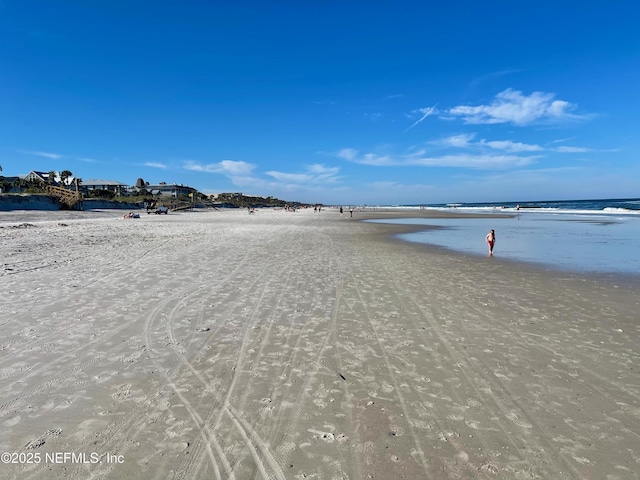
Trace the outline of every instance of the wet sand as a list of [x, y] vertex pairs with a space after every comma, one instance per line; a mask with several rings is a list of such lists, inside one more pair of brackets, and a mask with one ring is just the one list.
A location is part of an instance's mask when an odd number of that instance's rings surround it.
[[121, 212], [0, 212], [0, 427], [0, 452], [10, 452], [0, 462], [0, 479], [204, 479], [378, 479], [469, 478], [638, 479], [640, 470], [640, 334], [638, 285], [629, 280], [563, 273], [396, 240], [391, 235], [416, 227], [365, 223], [357, 220], [399, 215], [394, 211], [356, 212], [352, 219], [328, 208], [320, 213], [261, 210], [252, 215], [240, 210], [174, 213], [123, 220]]

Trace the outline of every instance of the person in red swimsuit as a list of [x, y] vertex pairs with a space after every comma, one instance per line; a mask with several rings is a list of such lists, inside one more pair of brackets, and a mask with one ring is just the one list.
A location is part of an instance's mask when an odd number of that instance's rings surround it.
[[486, 241], [488, 245], [489, 249], [489, 255], [491, 256], [493, 255], [493, 251], [496, 239], [495, 235], [495, 231], [492, 229], [486, 236]]

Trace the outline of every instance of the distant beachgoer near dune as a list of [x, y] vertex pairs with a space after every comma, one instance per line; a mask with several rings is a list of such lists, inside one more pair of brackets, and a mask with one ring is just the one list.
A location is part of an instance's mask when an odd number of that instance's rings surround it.
[[489, 248], [489, 255], [491, 256], [493, 255], [493, 251], [496, 239], [495, 234], [495, 230], [491, 228], [491, 231], [487, 234], [485, 238]]

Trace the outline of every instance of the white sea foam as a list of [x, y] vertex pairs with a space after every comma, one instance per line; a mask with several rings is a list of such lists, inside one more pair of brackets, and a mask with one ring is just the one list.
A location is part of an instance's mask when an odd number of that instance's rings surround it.
[[[522, 207], [518, 209], [514, 207], [501, 207], [487, 206], [469, 207], [463, 206], [461, 207], [426, 207], [427, 209], [432, 210], [465, 213], [509, 213], [528, 214], [543, 213], [547, 214], [592, 215], [640, 215], [640, 210], [635, 210], [620, 208], [607, 207], [601, 210], [573, 209], [563, 209], [552, 207]], [[416, 209], [420, 207], [402, 207], [407, 209], [411, 208]]]

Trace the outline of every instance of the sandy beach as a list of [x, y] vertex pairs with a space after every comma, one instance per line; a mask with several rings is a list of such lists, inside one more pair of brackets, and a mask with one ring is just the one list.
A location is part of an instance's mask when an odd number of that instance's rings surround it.
[[260, 210], [250, 216], [246, 210], [186, 212], [122, 219], [122, 212], [0, 212], [0, 443], [2, 479], [460, 479], [639, 479], [640, 472], [640, 301], [637, 282], [550, 271], [499, 259], [463, 254], [394, 239], [392, 235], [417, 227], [366, 223], [360, 219], [398, 216], [390, 210], [341, 216], [335, 210], [311, 211]]

